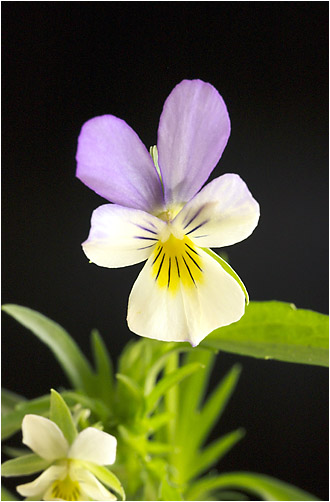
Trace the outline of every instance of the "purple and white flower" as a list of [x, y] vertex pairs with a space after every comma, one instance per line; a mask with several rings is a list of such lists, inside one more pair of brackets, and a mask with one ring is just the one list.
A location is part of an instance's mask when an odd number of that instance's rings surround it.
[[127, 266], [147, 260], [132, 289], [128, 305], [128, 327], [141, 336], [168, 341], [188, 341], [195, 346], [214, 329], [238, 321], [245, 312], [245, 290], [234, 272], [229, 273], [204, 248], [229, 246], [247, 238], [257, 226], [259, 215], [259, 206], [240, 177], [235, 174], [226, 174], [215, 179], [201, 189], [219, 160], [230, 136], [230, 122], [225, 103], [213, 85], [199, 80], [184, 80], [174, 88], [165, 102], [159, 123], [157, 147], [152, 147], [149, 153], [137, 135], [126, 122], [112, 115], [99, 116], [84, 123], [79, 138], [77, 156], [77, 177], [90, 188], [113, 203], [100, 206], [93, 212], [89, 237], [82, 245], [86, 256], [97, 265], [110, 268]]

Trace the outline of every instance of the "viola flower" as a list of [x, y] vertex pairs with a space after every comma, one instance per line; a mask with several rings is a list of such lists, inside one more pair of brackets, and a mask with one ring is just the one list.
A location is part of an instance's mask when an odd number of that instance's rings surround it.
[[201, 188], [220, 159], [230, 134], [230, 121], [224, 101], [213, 86], [200, 80], [184, 80], [174, 88], [165, 102], [159, 123], [157, 148], [153, 147], [149, 153], [137, 135], [126, 122], [112, 115], [99, 116], [85, 123], [79, 136], [77, 156], [77, 177], [90, 188], [113, 204], [102, 205], [93, 212], [89, 237], [81, 246], [89, 260], [102, 267], [123, 267], [147, 260], [133, 287], [129, 298], [127, 319], [129, 328], [139, 335], [166, 341], [189, 341], [194, 347], [214, 329], [238, 321], [245, 312], [245, 294], [239, 282], [220, 265], [204, 248], [229, 246], [245, 239], [252, 233], [259, 220], [259, 206], [240, 177], [234, 174], [220, 176]]
[[80, 432], [74, 441], [70, 446], [59, 427], [52, 421], [41, 416], [29, 414], [25, 416], [22, 423], [23, 442], [44, 460], [49, 461], [49, 467], [32, 482], [17, 486], [17, 491], [24, 496], [34, 500], [64, 500], [79, 501], [94, 500], [103, 501], [116, 500], [115, 496], [103, 486], [91, 472], [86, 467], [86, 463], [101, 466], [113, 464], [116, 456], [116, 439], [111, 435], [92, 427], [87, 428]]

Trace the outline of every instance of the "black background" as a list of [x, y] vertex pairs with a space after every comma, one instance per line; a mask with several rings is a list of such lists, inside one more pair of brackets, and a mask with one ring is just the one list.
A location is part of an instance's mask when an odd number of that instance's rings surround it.
[[[328, 308], [327, 186], [328, 168], [328, 2], [2, 2], [3, 43], [2, 136], [2, 301], [21, 304], [36, 309], [63, 325], [89, 355], [88, 336], [93, 327], [98, 327], [115, 359], [127, 341], [137, 336], [129, 332], [125, 321], [128, 295], [141, 266], [112, 270], [90, 265], [79, 245], [88, 235], [91, 211], [105, 202], [75, 178], [75, 155], [77, 138], [82, 124], [94, 116], [110, 113], [126, 120], [137, 132], [147, 147], [155, 143], [159, 116], [165, 99], [175, 85], [185, 78], [199, 78], [213, 84], [224, 98], [231, 118], [232, 134], [214, 176], [233, 171], [245, 180], [261, 207], [260, 224], [250, 238], [226, 250], [231, 264], [243, 279], [253, 300], [281, 300], [326, 313]], [[312, 492], [324, 500], [328, 499], [328, 460], [327, 369], [252, 359], [221, 353], [214, 373], [216, 381], [238, 360], [244, 367], [239, 386], [217, 430], [218, 435], [241, 425], [247, 428], [247, 436], [222, 462], [219, 468], [225, 470], [251, 470], [276, 476]], [[10, 389], [32, 398], [66, 384], [66, 380], [48, 350], [28, 332], [4, 315], [2, 335], [2, 383]]]

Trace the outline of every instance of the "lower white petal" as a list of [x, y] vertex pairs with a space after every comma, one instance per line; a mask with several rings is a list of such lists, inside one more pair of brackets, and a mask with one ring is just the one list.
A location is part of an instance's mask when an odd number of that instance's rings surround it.
[[[181, 251], [176, 244], [174, 255], [169, 245], [159, 256], [155, 262], [157, 248], [147, 262], [137, 279], [130, 294], [127, 319], [129, 327], [132, 331], [142, 336], [167, 341], [188, 341], [195, 346], [212, 331], [217, 328], [237, 321], [243, 316], [245, 308], [245, 296], [240, 286], [217, 262], [201, 249], [193, 246], [185, 237], [183, 241], [185, 247]], [[160, 269], [156, 274], [156, 263]], [[165, 258], [161, 258], [163, 252]]]
[[183, 229], [184, 233], [199, 247], [222, 247], [231, 245], [246, 239], [253, 231], [258, 223], [260, 213], [258, 204], [252, 196], [243, 180], [237, 174], [225, 174], [215, 179], [208, 184], [186, 204], [173, 221], [173, 225]]
[[112, 268], [127, 266], [141, 262], [148, 258], [158, 239], [158, 233], [166, 226], [165, 222], [154, 216], [141, 210], [128, 208], [114, 204], [106, 204], [96, 209], [93, 213], [91, 221], [91, 228], [88, 238], [82, 245], [84, 251], [89, 260], [100, 266]]
[[77, 475], [76, 479], [78, 480], [80, 489], [81, 500], [107, 501], [112, 501], [117, 500], [116, 496], [107, 489], [98, 481], [96, 477], [89, 472], [81, 469]]
[[60, 478], [65, 474], [66, 470], [66, 466], [52, 466], [47, 469], [39, 476], [33, 481], [28, 483], [17, 486], [16, 489], [21, 496], [28, 497], [36, 497], [36, 500], [43, 500], [43, 496], [48, 490], [51, 486], [53, 482]]
[[110, 465], [114, 463], [116, 456], [116, 451], [117, 441], [115, 437], [109, 434], [92, 427], [89, 427], [80, 432], [69, 449], [68, 456], [70, 458], [92, 462], [99, 465]]
[[37, 415], [29, 414], [24, 417], [22, 424], [23, 443], [33, 450], [37, 454], [41, 457], [50, 461], [66, 457], [67, 452], [69, 447], [68, 443], [59, 427], [52, 421], [44, 417]]

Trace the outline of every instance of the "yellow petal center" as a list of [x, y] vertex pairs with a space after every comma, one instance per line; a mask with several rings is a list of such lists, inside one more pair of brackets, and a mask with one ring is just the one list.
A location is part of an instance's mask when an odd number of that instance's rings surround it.
[[51, 490], [52, 495], [55, 499], [59, 499], [67, 501], [78, 501], [80, 496], [80, 490], [79, 483], [71, 479], [68, 474], [63, 480], [58, 480], [53, 483]]
[[176, 293], [181, 285], [187, 288], [194, 288], [199, 283], [203, 281], [202, 259], [196, 247], [186, 235], [181, 239], [176, 238], [172, 233], [165, 242], [159, 241], [152, 255], [152, 274], [158, 286], [162, 288], [167, 288], [172, 293]]

